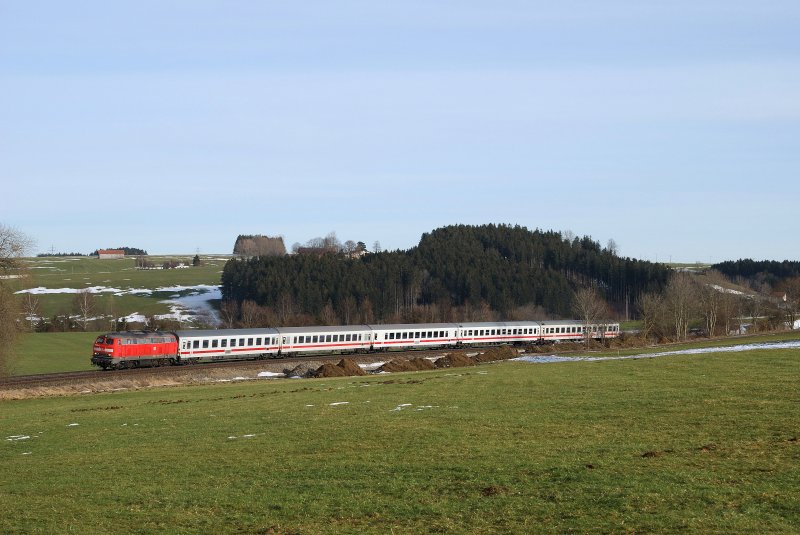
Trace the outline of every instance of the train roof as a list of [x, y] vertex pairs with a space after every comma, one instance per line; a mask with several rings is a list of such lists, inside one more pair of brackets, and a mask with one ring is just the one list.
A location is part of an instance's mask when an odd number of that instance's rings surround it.
[[543, 322], [535, 321], [510, 321], [506, 322], [464, 322], [457, 325], [463, 328], [482, 328], [522, 327], [534, 325], [537, 326]]
[[[553, 326], [562, 325], [579, 326], [584, 324], [584, 321], [580, 320], [550, 320], [539, 322], [544, 326]], [[616, 324], [617, 322], [609, 320], [595, 320], [588, 323], [593, 325], [600, 324]]]
[[370, 332], [371, 330], [369, 326], [365, 325], [353, 325], [351, 326], [317, 326], [295, 327], [279, 327], [276, 329], [278, 333], [285, 334], [308, 333], [346, 332]]
[[372, 324], [368, 326], [374, 330], [416, 330], [439, 329], [445, 329], [456, 328], [459, 326], [454, 323], [421, 323], [417, 324]]
[[173, 332], [165, 331], [138, 331], [118, 331], [106, 333], [106, 334], [102, 336], [114, 338], [150, 338], [156, 336], [174, 336]]
[[196, 337], [210, 337], [214, 336], [219, 337], [229, 337], [253, 335], [269, 335], [278, 333], [277, 329], [264, 327], [266, 328], [229, 329], [209, 330], [185, 330], [175, 331], [176, 335], [181, 338]]

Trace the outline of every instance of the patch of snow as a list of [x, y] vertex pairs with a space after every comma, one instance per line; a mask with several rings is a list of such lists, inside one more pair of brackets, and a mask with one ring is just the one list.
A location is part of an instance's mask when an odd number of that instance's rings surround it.
[[[156, 292], [172, 293], [170, 299], [160, 302], [170, 304], [170, 314], [155, 316], [159, 319], [175, 319], [179, 321], [191, 321], [191, 316], [202, 315], [207, 317], [217, 324], [221, 323], [218, 313], [208, 301], [221, 299], [221, 287], [217, 285], [201, 285], [187, 286], [177, 285], [173, 286], [159, 287], [155, 289], [131, 288], [124, 289], [104, 286], [90, 286], [86, 288], [53, 288], [39, 287], [17, 291], [16, 294], [22, 294], [27, 293], [35, 295], [66, 294], [74, 294], [85, 291], [95, 294], [110, 293], [116, 296], [130, 295], [149, 296]], [[138, 315], [133, 321], [141, 321]], [[181, 296], [181, 292], [189, 294]]]
[[330, 403], [329, 406], [335, 406], [348, 404], [351, 402], [333, 402], [335, 403]]
[[409, 403], [404, 403], [406, 404], [401, 404], [391, 410], [393, 411], [400, 411], [404, 409], [402, 408], [408, 407], [413, 405]]
[[245, 436], [244, 434], [242, 438], [251, 438], [257, 436], [254, 434], [246, 434]]
[[385, 364], [385, 362], [374, 362], [372, 363], [362, 363], [358, 364], [363, 370], [367, 371], [371, 371], [375, 370]]
[[533, 363], [578, 362], [587, 362], [615, 360], [640, 359], [679, 355], [698, 355], [716, 353], [727, 353], [760, 350], [785, 349], [800, 349], [800, 340], [746, 344], [718, 347], [697, 348], [691, 349], [638, 354], [623, 356], [589, 357], [573, 357], [550, 355], [543, 356], [537, 355], [527, 355], [515, 358], [510, 360]]
[[266, 371], [262, 372], [260, 372], [256, 375], [259, 377], [285, 377], [285, 374], [281, 373], [272, 372]]
[[30, 436], [26, 435], [11, 435], [13, 436], [9, 436], [5, 439], [8, 441], [16, 441], [27, 440], [31, 438]]
[[20, 455], [30, 455], [33, 453], [29, 451], [30, 452], [24, 452]]
[[67, 427], [75, 427], [81, 425], [78, 423], [71, 423], [66, 426]]
[[718, 285], [714, 284], [710, 284], [709, 286], [715, 290], [722, 293], [727, 293], [737, 295], [741, 295], [743, 296], [748, 295], [743, 292], [731, 289], [728, 289]]

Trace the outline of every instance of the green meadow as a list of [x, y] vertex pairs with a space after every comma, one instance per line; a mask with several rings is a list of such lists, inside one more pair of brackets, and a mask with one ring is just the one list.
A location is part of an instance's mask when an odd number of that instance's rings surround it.
[[636, 533], [791, 533], [800, 531], [800, 390], [800, 361], [797, 350], [767, 350], [638, 360], [536, 364], [506, 362], [474, 368], [338, 379], [260, 381], [3, 402], [0, 412], [0, 532], [7, 533]]
[[20, 336], [19, 343], [15, 345], [9, 364], [9, 371], [11, 375], [28, 375], [97, 369], [90, 364], [93, 343], [100, 332], [60, 332], [58, 333], [25, 333]]
[[[134, 258], [114, 259], [100, 259], [93, 257], [41, 257], [25, 259], [22, 273], [26, 277], [9, 281], [16, 290], [41, 287], [50, 290], [67, 288], [78, 289], [99, 286], [123, 290], [134, 289], [153, 290], [164, 287], [207, 285], [218, 285], [227, 257], [223, 256], [203, 256], [201, 265], [181, 269], [136, 269]], [[169, 306], [161, 301], [181, 292], [169, 291], [143, 295], [129, 294], [114, 297], [109, 291], [95, 294], [96, 314], [121, 317], [137, 312], [146, 316], [169, 313]], [[39, 303], [39, 315], [48, 318], [58, 314], [63, 315], [73, 312], [73, 294], [46, 293], [37, 296]], [[148, 256], [147, 260], [158, 266], [170, 261], [179, 262], [191, 266], [193, 254], [192, 255]]]

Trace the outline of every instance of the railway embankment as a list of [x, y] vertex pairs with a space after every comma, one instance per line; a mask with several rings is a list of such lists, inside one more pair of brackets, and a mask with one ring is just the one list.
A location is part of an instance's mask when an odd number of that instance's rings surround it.
[[311, 359], [248, 361], [233, 363], [157, 368], [145, 368], [115, 371], [96, 371], [11, 377], [0, 382], [0, 399], [24, 399], [38, 397], [85, 395], [106, 392], [113, 392], [192, 385], [276, 379], [300, 379], [357, 376], [379, 373], [409, 372], [470, 366], [517, 357], [520, 350], [506, 346], [479, 351], [425, 352], [425, 357], [418, 354], [401, 353], [396, 355], [384, 354], [315, 357]]

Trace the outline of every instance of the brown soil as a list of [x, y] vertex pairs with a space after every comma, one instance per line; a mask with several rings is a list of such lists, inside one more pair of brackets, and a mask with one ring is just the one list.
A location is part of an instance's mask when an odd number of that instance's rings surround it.
[[490, 349], [473, 357], [473, 360], [478, 363], [493, 362], [502, 360], [506, 360], [517, 357], [519, 354], [517, 350], [510, 346], [501, 346], [496, 348]]
[[420, 357], [416, 357], [410, 360], [402, 359], [397, 359], [386, 363], [376, 370], [382, 372], [396, 372], [419, 371], [436, 369], [433, 363], [431, 360]]
[[438, 368], [462, 367], [475, 366], [476, 362], [471, 358], [459, 353], [453, 353], [440, 358], [435, 361], [435, 367]]
[[326, 363], [319, 367], [314, 374], [317, 377], [335, 377], [358, 376], [362, 376], [368, 374], [360, 366], [350, 359], [342, 359], [338, 364], [334, 365], [330, 363]]

